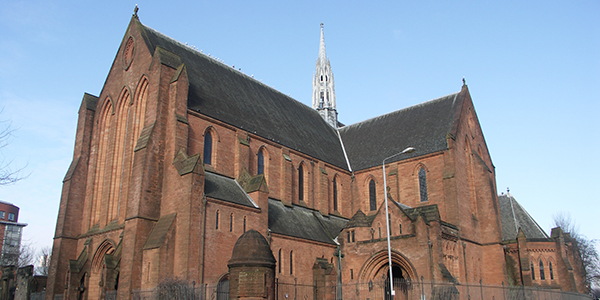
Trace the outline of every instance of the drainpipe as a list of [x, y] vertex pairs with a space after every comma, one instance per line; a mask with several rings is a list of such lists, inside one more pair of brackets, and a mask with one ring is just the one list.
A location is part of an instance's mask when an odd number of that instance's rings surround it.
[[338, 245], [334, 254], [338, 259], [337, 282], [336, 294], [336, 299], [339, 300], [343, 299], [342, 294], [342, 285], [341, 274], [342, 270], [341, 265], [341, 260], [344, 256], [345, 255], [341, 253], [341, 250], [340, 245]]
[[200, 240], [201, 245], [200, 246], [200, 256], [201, 260], [200, 271], [200, 283], [203, 284], [204, 282], [204, 277], [205, 255], [205, 244], [206, 230], [206, 226], [207, 200], [206, 195], [203, 195], [202, 200], [203, 219], [202, 224], [202, 229], [203, 235], [201, 239]]

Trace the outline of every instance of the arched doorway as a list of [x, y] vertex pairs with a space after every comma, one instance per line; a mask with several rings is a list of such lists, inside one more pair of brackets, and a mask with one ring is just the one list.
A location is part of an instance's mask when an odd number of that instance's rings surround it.
[[[368, 285], [371, 298], [377, 298], [392, 299], [391, 294], [389, 275], [389, 264], [387, 250], [383, 250], [372, 255], [365, 263], [361, 269], [359, 277], [360, 281]], [[392, 252], [392, 272], [395, 295], [394, 299], [408, 299], [412, 286], [411, 282], [417, 278], [417, 274], [414, 267], [405, 256], [397, 252]]]
[[385, 299], [407, 299], [409, 289], [412, 289], [410, 276], [408, 276], [407, 271], [397, 264], [392, 264], [392, 279], [395, 293], [395, 297], [392, 298], [390, 295], [389, 282], [390, 284], [389, 275], [389, 268], [384, 268], [386, 269], [385, 290]]
[[217, 292], [216, 299], [219, 300], [228, 300], [229, 298], [229, 276], [225, 274], [219, 281], [217, 285], [217, 289], [216, 294]]

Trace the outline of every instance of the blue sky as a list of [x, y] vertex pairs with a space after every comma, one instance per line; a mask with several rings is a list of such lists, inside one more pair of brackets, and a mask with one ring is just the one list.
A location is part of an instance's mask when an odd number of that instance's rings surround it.
[[38, 248], [51, 245], [64, 175], [72, 158], [77, 112], [84, 92], [99, 94], [136, 4], [141, 22], [175, 39], [196, 47], [308, 105], [311, 101], [311, 82], [318, 51], [320, 22], [324, 23], [327, 51], [335, 76], [337, 102], [340, 121], [349, 124], [459, 91], [465, 76], [496, 169], [498, 192], [507, 188], [549, 234], [554, 214], [569, 212], [586, 237], [600, 239], [597, 220], [599, 213], [597, 188], [600, 184], [598, 149], [600, 145], [600, 1], [375, 1], [186, 1], [12, 1], [0, 1], [0, 106], [4, 108], [0, 119], [10, 121], [17, 130], [0, 157], [11, 162], [13, 167], [26, 166], [27, 179], [14, 185], [0, 187], [0, 200], [12, 202], [21, 208], [20, 221], [29, 224], [24, 231], [24, 238]]

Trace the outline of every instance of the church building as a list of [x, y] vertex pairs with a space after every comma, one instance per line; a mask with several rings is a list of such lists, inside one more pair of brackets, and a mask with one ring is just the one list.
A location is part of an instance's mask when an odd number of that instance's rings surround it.
[[[131, 299], [136, 292], [153, 290], [166, 278], [179, 278], [197, 287], [213, 285], [228, 286], [230, 279], [228, 265], [237, 239], [252, 229], [264, 237], [275, 259], [275, 277], [278, 283], [311, 285], [326, 281], [328, 286], [381, 282], [391, 274], [404, 285], [413, 282], [443, 282], [459, 285], [469, 284], [531, 286], [584, 293], [584, 283], [569, 236], [556, 228], [549, 237], [510, 194], [498, 196], [493, 163], [466, 83], [456, 92], [348, 126], [338, 122], [333, 71], [325, 50], [323, 23], [313, 82], [312, 108], [223, 63], [142, 24], [136, 13], [131, 19], [100, 95], [84, 94], [79, 111], [73, 158], [64, 178], [45, 299], [106, 299], [110, 294], [119, 299]], [[352, 289], [333, 290], [337, 297], [351, 299]], [[388, 231], [391, 250], [391, 273], [388, 261]]]

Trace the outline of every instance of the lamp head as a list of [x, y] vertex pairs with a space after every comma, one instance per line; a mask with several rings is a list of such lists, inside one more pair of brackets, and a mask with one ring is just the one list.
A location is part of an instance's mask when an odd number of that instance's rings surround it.
[[416, 149], [413, 147], [408, 147], [401, 152], [402, 154], [411, 153], [415, 151]]

